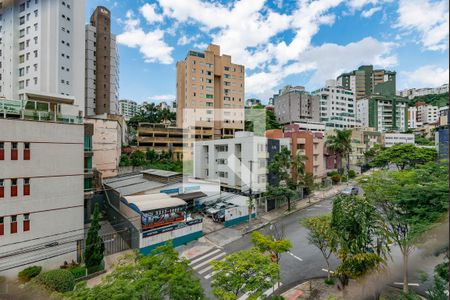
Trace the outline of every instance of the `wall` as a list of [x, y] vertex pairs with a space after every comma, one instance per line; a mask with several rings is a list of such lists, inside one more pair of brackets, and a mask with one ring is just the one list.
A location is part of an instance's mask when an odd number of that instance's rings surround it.
[[92, 138], [93, 146], [93, 166], [102, 173], [103, 178], [112, 177], [118, 175], [118, 167], [120, 160], [122, 141], [122, 129], [118, 121], [98, 118], [85, 118], [86, 123], [94, 124], [94, 134]]
[[[57, 267], [65, 261], [77, 260], [76, 242], [84, 238], [83, 205], [84, 199], [83, 186], [84, 172], [83, 168], [84, 150], [84, 125], [50, 123], [8, 119], [0, 119], [0, 141], [4, 142], [5, 160], [0, 161], [0, 179], [4, 180], [5, 194], [0, 203], [0, 216], [4, 218], [5, 235], [0, 236], [0, 247], [3, 258], [0, 258], [0, 275], [16, 276], [17, 272], [29, 264], [42, 265], [45, 269]], [[11, 142], [18, 142], [18, 160], [11, 160]], [[17, 197], [11, 197], [11, 178], [17, 178], [18, 193]], [[10, 233], [11, 219], [13, 215], [17, 216], [18, 233]], [[23, 160], [24, 142], [30, 142], [30, 160]], [[24, 195], [23, 190], [24, 177], [30, 178], [30, 195]], [[29, 214], [30, 230], [24, 231], [24, 214]]]

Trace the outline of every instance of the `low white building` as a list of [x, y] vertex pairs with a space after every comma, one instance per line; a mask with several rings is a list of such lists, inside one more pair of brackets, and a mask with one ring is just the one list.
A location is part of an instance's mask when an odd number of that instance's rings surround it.
[[212, 180], [218, 180], [222, 188], [237, 191], [248, 193], [251, 189], [253, 194], [258, 194], [266, 191], [267, 163], [268, 155], [267, 142], [267, 138], [259, 136], [255, 136], [252, 132], [237, 132], [234, 138], [206, 141], [202, 141], [194, 143], [194, 176], [198, 178]]
[[415, 136], [414, 134], [396, 133], [385, 133], [382, 135], [383, 145], [386, 147], [390, 147], [396, 144], [415, 144]]
[[339, 129], [346, 128], [352, 128], [357, 126], [355, 115], [356, 115], [356, 107], [355, 96], [353, 92], [337, 85], [335, 80], [327, 80], [325, 87], [319, 89], [313, 92], [314, 95], [318, 95], [320, 98], [320, 121], [328, 128], [335, 128]]
[[438, 87], [432, 88], [423, 88], [415, 89], [417, 88], [405, 89], [397, 92], [398, 95], [404, 97], [408, 97], [409, 99], [413, 99], [418, 96], [422, 96], [432, 94], [440, 94], [445, 93], [449, 91], [449, 85], [447, 84], [442, 84], [444, 85]]
[[437, 122], [439, 118], [439, 108], [438, 106], [428, 105], [419, 105], [417, 108], [417, 117], [418, 115], [417, 121], [422, 123], [423, 124], [429, 124]]
[[46, 111], [29, 110], [30, 107], [36, 107], [37, 102], [26, 100], [8, 100], [0, 99], [0, 271], [0, 276], [16, 277], [18, 272], [30, 265], [39, 265], [46, 269], [58, 268], [65, 262], [76, 261], [80, 258], [84, 233], [84, 221], [83, 217], [84, 191], [83, 185], [84, 177], [83, 163], [84, 159], [84, 128], [81, 118], [64, 116], [59, 114], [61, 102], [66, 100], [49, 99], [47, 103], [39, 101], [39, 108], [47, 107]]
[[418, 121], [418, 111], [416, 106], [408, 108], [408, 128], [413, 129], [421, 127], [423, 124], [423, 123]]

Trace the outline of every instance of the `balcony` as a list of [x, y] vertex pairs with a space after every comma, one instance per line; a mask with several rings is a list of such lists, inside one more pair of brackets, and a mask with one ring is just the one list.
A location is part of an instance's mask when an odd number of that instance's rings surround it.
[[49, 122], [73, 124], [83, 124], [83, 119], [81, 116], [67, 115], [60, 114], [61, 103], [57, 103], [50, 99], [48, 102], [43, 101], [27, 100], [20, 100], [0, 99], [0, 118], [13, 118], [25, 120]]

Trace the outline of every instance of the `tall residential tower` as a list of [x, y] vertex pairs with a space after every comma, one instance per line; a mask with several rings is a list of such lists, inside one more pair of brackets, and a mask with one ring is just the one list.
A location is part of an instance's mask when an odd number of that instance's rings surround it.
[[117, 114], [119, 111], [118, 103], [119, 83], [119, 72], [118, 68], [119, 60], [115, 35], [111, 34], [111, 14], [109, 10], [102, 6], [98, 6], [90, 17], [90, 24], [86, 24], [86, 37], [85, 41], [86, 61], [85, 67], [86, 89], [85, 93], [86, 109], [86, 115], [91, 116], [105, 113], [112, 114]]
[[45, 0], [28, 0], [24, 1], [0, 0], [0, 96], [9, 99], [24, 99], [51, 96], [55, 96], [66, 99], [76, 105], [66, 107], [72, 113], [84, 112], [84, 63], [85, 58], [84, 45], [85, 0], [67, 0], [63, 1]]
[[[177, 127], [185, 127], [182, 122], [186, 121], [193, 122], [192, 118], [184, 120], [188, 113], [195, 113], [195, 126], [207, 129], [214, 129], [214, 137], [233, 136], [236, 131], [240, 131], [244, 129], [243, 111], [244, 110], [245, 70], [245, 66], [232, 63], [230, 55], [220, 54], [220, 46], [212, 44], [203, 52], [189, 51], [184, 61], [177, 62]], [[235, 115], [239, 113], [242, 117]], [[185, 109], [193, 109], [188, 111]]]

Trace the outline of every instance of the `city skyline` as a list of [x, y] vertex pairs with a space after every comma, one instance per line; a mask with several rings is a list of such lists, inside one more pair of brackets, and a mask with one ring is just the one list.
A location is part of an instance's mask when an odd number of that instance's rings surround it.
[[[94, 0], [86, 3], [86, 19], [98, 5], [103, 5], [112, 11], [112, 33], [118, 36], [120, 62], [120, 98], [132, 99], [140, 103], [144, 101], [168, 101], [176, 99], [176, 62], [184, 59], [188, 50], [195, 49], [203, 51], [210, 42], [220, 44], [223, 53], [233, 56], [236, 63], [246, 65], [246, 99], [252, 97], [261, 98], [265, 104], [271, 95], [286, 84], [304, 85], [309, 92], [322, 87], [327, 79], [333, 79], [342, 72], [347, 72], [363, 64], [372, 64], [376, 67], [397, 71], [398, 76], [397, 89], [437, 86], [448, 82], [448, 6], [446, 1], [318, 1], [313, 4], [304, 2], [300, 7], [293, 1], [235, 1], [230, 4], [219, 1], [213, 4], [198, 0], [187, 5], [182, 2], [162, 0], [156, 1], [132, 1]], [[429, 11], [426, 17], [416, 17], [419, 11]], [[210, 18], [212, 10], [221, 12], [219, 17]]]

